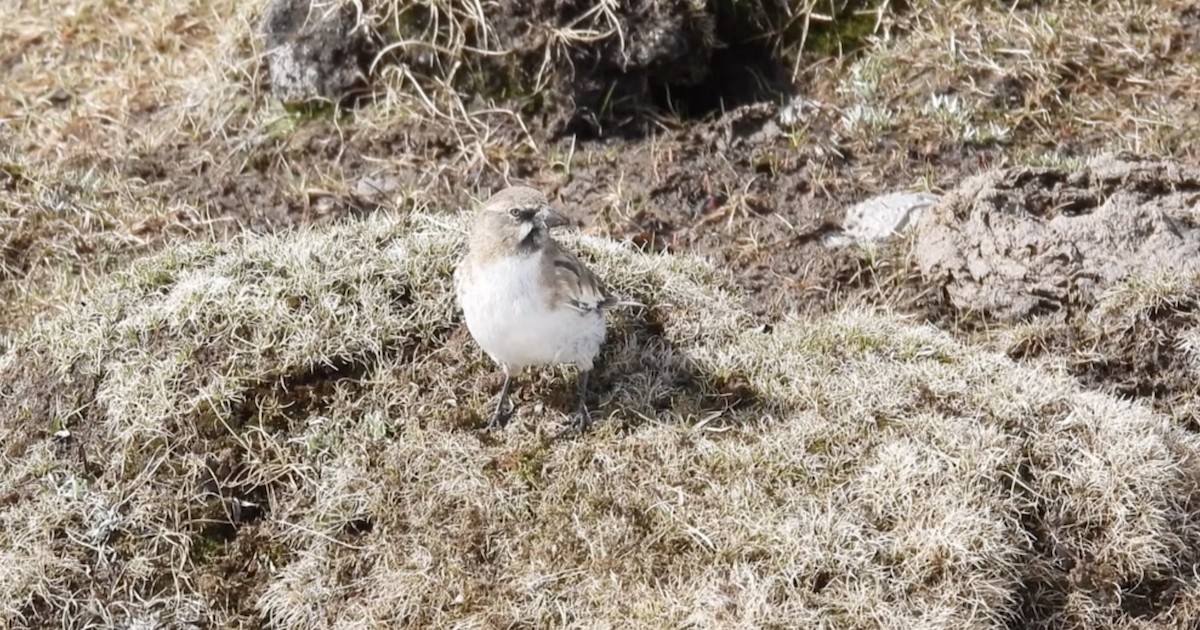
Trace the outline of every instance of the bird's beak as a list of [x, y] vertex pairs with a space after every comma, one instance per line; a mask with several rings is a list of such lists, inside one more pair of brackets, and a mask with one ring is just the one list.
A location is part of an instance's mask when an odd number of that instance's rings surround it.
[[553, 209], [546, 207], [539, 211], [538, 216], [542, 224], [548, 229], [561, 226], [568, 224], [568, 220]]

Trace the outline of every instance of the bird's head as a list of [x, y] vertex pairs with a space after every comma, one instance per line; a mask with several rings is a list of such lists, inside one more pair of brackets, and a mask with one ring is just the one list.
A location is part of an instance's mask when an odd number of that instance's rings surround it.
[[567, 220], [552, 207], [544, 194], [532, 188], [521, 186], [513, 186], [495, 193], [482, 204], [476, 216], [476, 229], [482, 229], [494, 236], [513, 240], [517, 245], [531, 243], [531, 238], [535, 240], [549, 229], [568, 224]]

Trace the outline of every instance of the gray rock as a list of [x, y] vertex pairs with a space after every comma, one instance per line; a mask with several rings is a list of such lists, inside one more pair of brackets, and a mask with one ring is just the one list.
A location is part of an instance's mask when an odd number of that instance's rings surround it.
[[359, 15], [354, 3], [313, 6], [312, 0], [275, 0], [263, 15], [262, 28], [267, 50], [267, 59], [272, 92], [284, 102], [290, 104], [322, 100], [338, 102], [367, 87], [367, 70], [377, 49], [373, 34], [359, 24]]
[[402, 182], [398, 178], [388, 175], [364, 175], [357, 183], [355, 187], [355, 193], [365, 199], [374, 200], [381, 200], [400, 189]]
[[923, 193], [890, 193], [863, 201], [848, 209], [844, 218], [841, 231], [825, 236], [824, 243], [828, 246], [834, 247], [847, 245], [853, 243], [867, 243], [876, 242], [899, 234], [916, 224], [924, 210], [937, 202], [939, 198], [935, 195]]
[[1105, 290], [1126, 279], [1164, 273], [1193, 273], [1200, 270], [1200, 168], [1124, 154], [1100, 156], [1076, 172], [1053, 168], [1014, 167], [969, 178], [919, 221], [917, 229], [916, 262], [927, 280], [943, 287], [955, 308], [1012, 320], [1075, 306], [1089, 309]]

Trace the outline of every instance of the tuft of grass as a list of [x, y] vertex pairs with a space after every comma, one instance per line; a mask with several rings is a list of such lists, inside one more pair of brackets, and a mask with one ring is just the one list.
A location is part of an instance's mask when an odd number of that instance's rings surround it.
[[88, 292], [84, 306], [22, 327], [0, 358], [0, 567], [1, 619], [13, 625], [182, 623], [320, 628], [353, 622], [417, 628], [461, 624], [625, 626], [696, 625], [989, 628], [1004, 624], [1114, 626], [1131, 615], [1169, 626], [1196, 615], [1196, 473], [1200, 442], [1146, 407], [1079, 390], [1069, 378], [1029, 368], [880, 311], [850, 310], [815, 319], [786, 318], [769, 331], [751, 324], [726, 273], [697, 258], [642, 253], [618, 243], [571, 233], [563, 237], [622, 294], [646, 306], [617, 314], [596, 376], [599, 421], [594, 431], [571, 439], [552, 438], [570, 411], [572, 386], [565, 370], [547, 368], [521, 378], [516, 418], [499, 434], [481, 432], [497, 375], [456, 318], [450, 274], [464, 237], [465, 218], [417, 210], [325, 227], [181, 245], [135, 261]]
[[[1200, 608], [1196, 578], [1195, 289], [1190, 279], [1153, 280], [1114, 291], [1090, 323], [1019, 328], [1015, 344], [1070, 350], [1024, 366], [885, 312], [856, 310], [754, 327], [726, 273], [692, 257], [650, 256], [586, 236], [568, 239], [619, 291], [648, 307], [617, 314], [596, 382], [598, 429], [578, 440], [554, 441], [573, 394], [569, 370], [545, 369], [522, 378], [515, 421], [497, 436], [479, 431], [497, 384], [494, 369], [465, 335], [450, 298], [449, 275], [464, 223], [446, 212], [465, 199], [464, 188], [562, 170], [561, 183], [597, 181], [602, 212], [627, 225], [675, 193], [724, 191], [733, 260], [752, 267], [763, 230], [762, 199], [800, 164], [817, 200], [878, 189], [913, 158], [1005, 147], [1004, 160], [1070, 164], [1079, 150], [1130, 149], [1191, 156], [1196, 65], [1186, 6], [1177, 2], [905, 3], [785, 2], [774, 16], [753, 15], [765, 3], [719, 2], [743, 12], [746, 38], [795, 61], [812, 111], [755, 172], [732, 150], [715, 184], [671, 179], [669, 164], [712, 149], [692, 121], [668, 118], [646, 152], [624, 142], [556, 144], [538, 135], [538, 116], [556, 108], [555, 70], [588, 46], [624, 50], [626, 32], [616, 3], [587, 4], [579, 21], [544, 25], [543, 37], [515, 38], [494, 5], [467, 0], [369, 3], [360, 19], [392, 37], [374, 70], [375, 100], [355, 110], [284, 112], [267, 95], [256, 23], [266, 0], [136, 4], [35, 0], [0, 24], [0, 140], [8, 146], [0, 167], [0, 625], [397, 625], [912, 627], [1187, 627]], [[384, 192], [398, 211], [331, 227], [180, 244], [167, 237], [222, 233], [204, 211], [211, 202], [258, 231], [337, 213], [363, 171], [396, 173]], [[908, 265], [867, 251], [853, 267], [867, 301], [905, 301]], [[274, 223], [256, 213], [278, 206], [289, 216]], [[932, 159], [929, 173], [955, 172]]]
[[992, 334], [990, 342], [1013, 356], [1047, 368], [1071, 374], [1088, 386], [1118, 396], [1143, 400], [1178, 425], [1193, 430], [1197, 427], [1197, 368], [1195, 344], [1200, 306], [1200, 279], [1193, 275], [1165, 274], [1127, 279], [1106, 292], [1093, 309], [1063, 317], [1044, 317], [1016, 327], [999, 329]]
[[[852, 102], [813, 92], [810, 97], [837, 103], [850, 119], [862, 118], [861, 112], [888, 112], [889, 125], [867, 135], [846, 134], [863, 153], [897, 142], [909, 146], [1013, 147], [1012, 162], [1046, 159], [1046, 151], [1057, 151], [1063, 160], [1079, 152], [1120, 151], [1191, 156], [1193, 126], [1176, 124], [1195, 116], [1185, 105], [1195, 88], [1200, 59], [1190, 50], [1189, 5], [1175, 1], [1087, 3], [1058, 2], [1020, 3], [971, 3], [924, 0], [912, 3], [909, 11], [884, 11], [872, 44], [842, 63], [814, 66], [816, 84], [857, 95]], [[870, 93], [848, 89], [861, 78], [853, 69], [873, 65], [893, 70], [878, 76]]]
[[162, 202], [145, 193], [145, 188], [100, 169], [57, 170], [50, 165], [9, 152], [0, 152], [0, 335], [10, 332], [38, 314], [55, 311], [74, 302], [74, 297], [94, 279], [105, 275], [136, 254], [147, 252], [168, 237], [201, 234], [212, 230], [212, 223], [205, 214], [183, 202]]

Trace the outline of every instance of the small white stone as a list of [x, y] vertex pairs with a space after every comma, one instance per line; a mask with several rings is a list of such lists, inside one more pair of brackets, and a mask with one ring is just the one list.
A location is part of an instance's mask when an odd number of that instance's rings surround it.
[[863, 201], [849, 208], [843, 221], [841, 233], [828, 235], [823, 241], [827, 246], [834, 247], [846, 245], [853, 242], [865, 243], [876, 242], [900, 234], [918, 221], [923, 211], [937, 202], [940, 197], [927, 193], [890, 193]]
[[382, 175], [376, 176], [368, 175], [361, 178], [357, 183], [354, 191], [359, 195], [369, 199], [377, 199], [386, 197], [400, 189], [401, 183], [398, 178]]

